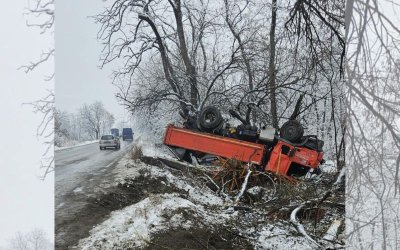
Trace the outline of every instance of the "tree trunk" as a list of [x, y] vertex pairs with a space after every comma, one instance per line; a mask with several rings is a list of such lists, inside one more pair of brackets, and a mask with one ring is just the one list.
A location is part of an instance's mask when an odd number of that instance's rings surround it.
[[172, 75], [170, 71], [171, 67], [167, 56], [165, 47], [161, 37], [154, 23], [148, 16], [139, 14], [138, 17], [140, 20], [144, 20], [145, 21], [149, 24], [152, 29], [152, 30], [156, 37], [157, 44], [159, 45], [158, 49], [160, 53], [164, 72], [164, 74], [168, 83], [169, 83], [173, 91], [181, 96], [182, 96], [182, 94], [174, 80]]
[[[142, 15], [140, 14], [138, 15], [139, 19], [146, 21], [150, 26], [152, 30], [156, 37], [157, 44], [159, 45], [158, 49], [160, 53], [163, 67], [164, 74], [166, 78], [167, 81], [171, 87], [174, 92], [179, 95], [179, 98], [184, 101], [186, 101], [183, 92], [177, 83], [175, 74], [167, 55], [167, 52], [162, 39], [158, 31], [156, 26], [152, 20], [146, 15]], [[186, 115], [188, 111], [186, 106], [185, 105], [181, 103], [180, 105], [182, 110]]]
[[272, 17], [271, 21], [270, 40], [270, 50], [269, 67], [269, 71], [270, 79], [269, 83], [271, 91], [270, 98], [271, 96], [271, 109], [272, 121], [272, 125], [274, 128], [278, 128], [277, 106], [276, 97], [276, 86], [275, 53], [276, 46], [275, 37], [276, 22], [277, 4], [277, 0], [272, 0]]
[[242, 40], [240, 36], [240, 33], [236, 32], [235, 28], [229, 19], [228, 11], [229, 7], [228, 4], [228, 0], [224, 0], [226, 11], [225, 16], [225, 20], [233, 36], [234, 36], [238, 43], [240, 48], [242, 58], [245, 65], [248, 76], [248, 81], [249, 89], [253, 91], [254, 86], [253, 85], [253, 73], [250, 63], [249, 57], [248, 57]]
[[172, 6], [173, 8], [176, 21], [178, 38], [179, 38], [179, 43], [180, 53], [186, 69], [186, 74], [189, 79], [190, 85], [190, 101], [193, 106], [197, 108], [198, 100], [198, 92], [197, 85], [196, 70], [195, 66], [191, 63], [188, 52], [183, 25], [182, 17], [181, 4], [180, 0], [175, 0], [175, 4]]

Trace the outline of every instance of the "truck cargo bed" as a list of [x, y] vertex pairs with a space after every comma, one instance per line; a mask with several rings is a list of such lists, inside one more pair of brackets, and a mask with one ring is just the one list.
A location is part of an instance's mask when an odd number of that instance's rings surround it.
[[222, 136], [200, 132], [182, 128], [175, 127], [174, 125], [170, 124], [166, 130], [164, 138], [164, 144], [171, 146], [179, 147], [191, 150], [215, 155], [238, 160], [244, 162], [255, 163], [253, 164], [261, 165], [265, 154], [265, 147], [263, 144], [259, 144]]

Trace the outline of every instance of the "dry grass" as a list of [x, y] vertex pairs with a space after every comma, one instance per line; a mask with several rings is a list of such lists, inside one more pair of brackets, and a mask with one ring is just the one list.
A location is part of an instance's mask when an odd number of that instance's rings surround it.
[[136, 160], [138, 160], [142, 158], [143, 156], [143, 150], [141, 146], [139, 145], [135, 145], [132, 150], [131, 153], [131, 159]]
[[[247, 163], [244, 163], [234, 159], [225, 159], [221, 158], [215, 163], [221, 167], [213, 171], [213, 178], [223, 189], [229, 193], [236, 190], [240, 189], [245, 179], [247, 172], [246, 167]], [[264, 175], [259, 175], [262, 173], [256, 170], [255, 166], [251, 165], [250, 169], [252, 172], [250, 176], [248, 186], [250, 187], [258, 185], [264, 185], [270, 182]]]

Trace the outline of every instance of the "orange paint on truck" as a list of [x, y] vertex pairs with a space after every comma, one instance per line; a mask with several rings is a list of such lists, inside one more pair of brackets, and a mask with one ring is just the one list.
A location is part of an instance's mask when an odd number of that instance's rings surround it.
[[238, 160], [244, 162], [250, 162], [258, 165], [262, 164], [262, 161], [265, 154], [265, 147], [264, 145], [226, 137], [205, 133], [182, 128], [178, 128], [170, 124], [167, 128], [164, 138], [164, 144], [168, 145], [215, 155]]
[[[166, 130], [164, 138], [164, 144], [167, 145], [214, 155], [231, 159], [236, 159], [240, 161], [252, 163], [261, 166], [266, 157], [267, 150], [266, 145], [257, 143], [249, 142], [241, 140], [192, 130], [188, 129], [176, 127], [170, 123]], [[272, 150], [268, 161], [264, 167], [264, 170], [286, 177], [297, 170], [301, 170], [302, 167], [317, 169], [323, 157], [323, 152], [300, 146], [296, 146], [278, 139]]]

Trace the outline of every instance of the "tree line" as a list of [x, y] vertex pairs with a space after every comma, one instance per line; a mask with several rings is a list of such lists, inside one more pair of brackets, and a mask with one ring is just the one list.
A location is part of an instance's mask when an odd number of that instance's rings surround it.
[[115, 121], [114, 116], [108, 111], [107, 111], [102, 103], [97, 101], [89, 105], [85, 104], [80, 108], [77, 113], [70, 113], [56, 109], [54, 113], [55, 146], [59, 147], [70, 141], [79, 141], [99, 139], [100, 135], [106, 133], [108, 134]]
[[25, 233], [21, 232], [18, 232], [9, 240], [7, 245], [3, 247], [0, 246], [0, 250], [47, 250], [54, 249], [54, 247], [50, 240], [48, 236], [44, 231], [44, 230], [37, 228]]

